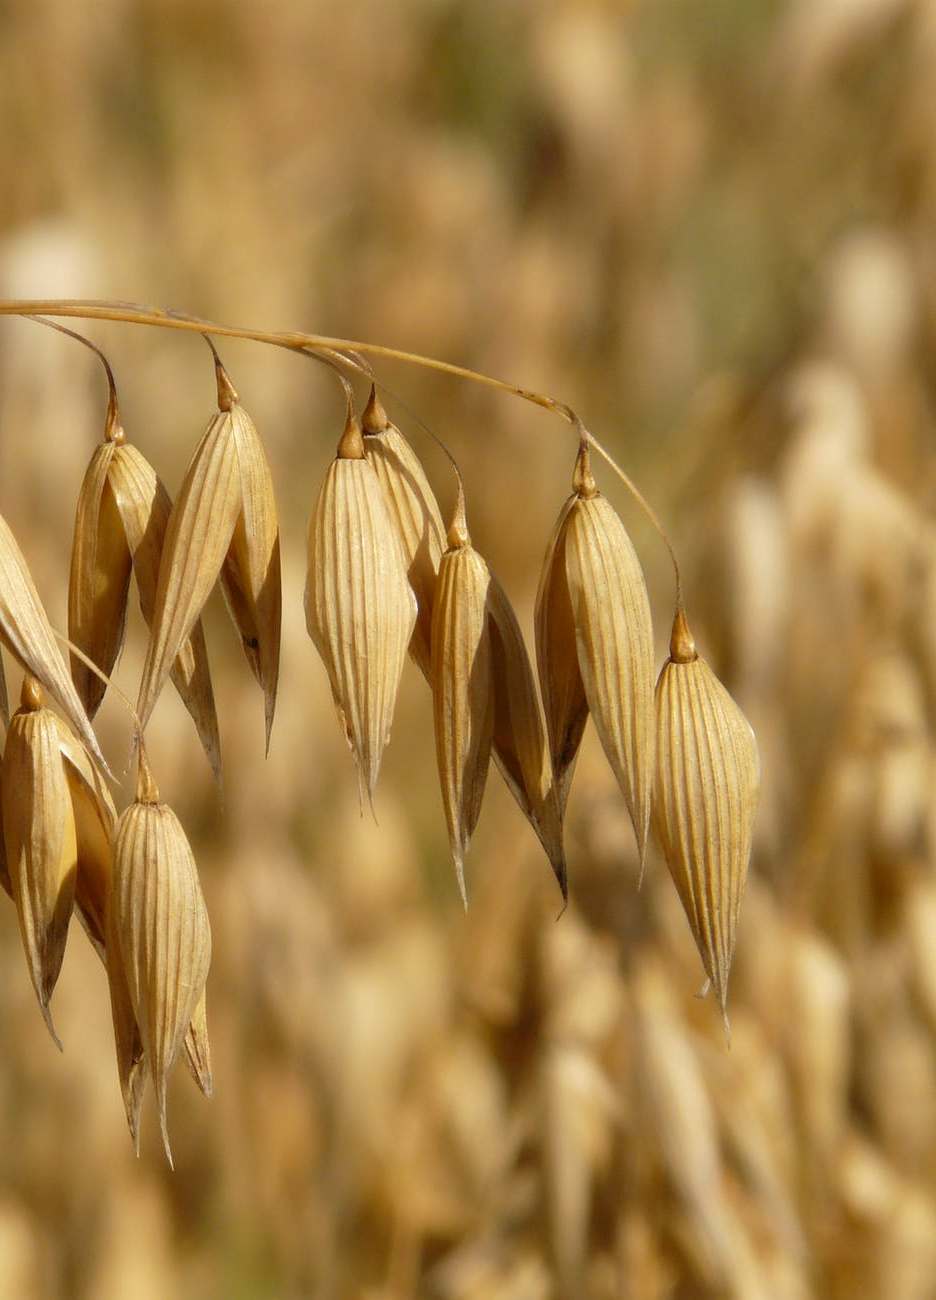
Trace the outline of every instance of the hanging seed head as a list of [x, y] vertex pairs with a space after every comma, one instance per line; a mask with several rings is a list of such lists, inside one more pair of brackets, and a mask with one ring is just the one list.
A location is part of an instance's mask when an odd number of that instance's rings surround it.
[[29, 970], [44, 1019], [57, 1046], [62, 1047], [53, 1025], [49, 1003], [61, 968], [75, 894], [77, 866], [77, 845], [75, 819], [60, 752], [58, 727], [51, 711], [44, 707], [40, 684], [28, 675], [24, 678], [21, 705], [10, 721], [3, 758], [2, 799], [3, 832], [10, 878]]
[[677, 611], [673, 626], [670, 657], [661, 671], [656, 690], [656, 764], [653, 825], [689, 922], [706, 973], [713, 984], [726, 1019], [727, 983], [736, 940], [739, 911], [749, 863], [760, 778], [758, 750], [753, 733], [743, 713], [698, 653], [682, 609]]
[[305, 604], [308, 631], [326, 667], [338, 717], [357, 765], [362, 790], [372, 801], [385, 745], [389, 738], [398, 688], [416, 616], [416, 603], [408, 582], [403, 554], [376, 472], [365, 457], [360, 425], [349, 409], [348, 420], [311, 516], [308, 534], [308, 564]]
[[35, 678], [61, 708], [76, 734], [104, 772], [111, 775], [83, 705], [74, 686], [23, 556], [5, 520], [0, 515], [0, 640], [26, 672]]
[[159, 694], [222, 571], [228, 604], [249, 662], [265, 692], [267, 744], [273, 717], [278, 676], [281, 611], [279, 540], [270, 472], [256, 431], [216, 357], [219, 412], [213, 417], [191, 460], [181, 490], [169, 516], [160, 562], [151, 633], [136, 710], [145, 727]]
[[210, 961], [211, 943], [209, 922], [192, 852], [184, 832], [174, 813], [160, 798], [140, 742], [137, 799], [119, 818], [116, 831], [113, 881], [110, 904], [129, 995], [156, 1091], [163, 1141], [171, 1164], [166, 1120], [167, 1077], [179, 1053], [205, 987]]
[[[119, 509], [108, 480], [110, 467], [117, 447], [113, 441], [104, 441], [95, 451], [83, 480], [77, 504], [72, 549], [68, 601], [69, 638], [107, 677], [111, 674], [123, 644], [131, 566], [131, 556]], [[79, 656], [71, 654], [72, 679], [89, 717], [93, 719], [104, 696], [106, 684]]]
[[410, 645], [410, 654], [427, 679], [430, 675], [432, 606], [439, 563], [445, 547], [445, 529], [437, 501], [420, 462], [406, 438], [388, 419], [375, 390], [372, 386], [370, 399], [362, 417], [365, 454], [380, 483], [390, 518], [395, 525], [402, 546], [409, 581], [417, 601], [417, 616]]
[[[122, 441], [115, 447], [109, 466], [108, 483], [115, 500], [132, 560], [142, 614], [148, 627], [152, 628], [155, 615], [159, 570], [171, 508], [169, 495], [155, 471], [135, 446]], [[192, 718], [216, 779], [220, 782], [222, 773], [219, 730], [204, 634], [201, 619], [196, 619], [189, 636], [183, 642], [170, 671], [171, 679]]]
[[543, 844], [565, 900], [567, 896], [567, 873], [562, 838], [562, 821], [549, 751], [529, 658], [516, 616], [506, 594], [493, 574], [488, 585], [487, 616], [490, 643], [491, 677], [494, 698], [493, 747], [494, 757], [508, 787]]
[[573, 477], [574, 494], [565, 504], [547, 554], [537, 600], [537, 655], [560, 806], [563, 810], [584, 725], [590, 712], [630, 814], [643, 867], [649, 825], [653, 762], [653, 645], [651, 616], [644, 575], [632, 544], [617, 514], [597, 489], [591, 473], [587, 443], [581, 443]]
[[487, 614], [490, 574], [482, 557], [472, 548], [466, 522], [463, 495], [460, 484], [458, 502], [448, 534], [449, 545], [441, 560], [435, 594], [431, 638], [431, 677], [437, 758], [442, 796], [453, 859], [464, 906], [468, 906], [463, 862], [478, 819], [488, 771], [494, 724], [491, 637]]

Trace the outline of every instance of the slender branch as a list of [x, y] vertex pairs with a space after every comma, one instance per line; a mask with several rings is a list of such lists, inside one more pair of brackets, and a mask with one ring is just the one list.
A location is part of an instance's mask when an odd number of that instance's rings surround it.
[[169, 328], [211, 336], [236, 338], [279, 346], [336, 363], [340, 360], [366, 377], [373, 379], [372, 369], [364, 358], [372, 356], [398, 361], [443, 373], [519, 397], [557, 415], [573, 427], [580, 438], [584, 437], [617, 475], [658, 532], [670, 555], [675, 575], [677, 609], [682, 607], [682, 590], [679, 566], [673, 547], [656, 513], [626, 473], [603, 446], [587, 429], [571, 407], [551, 397], [480, 372], [435, 358], [373, 343], [294, 331], [265, 331], [217, 323], [176, 311], [127, 302], [82, 299], [0, 300], [0, 315], [74, 317]]

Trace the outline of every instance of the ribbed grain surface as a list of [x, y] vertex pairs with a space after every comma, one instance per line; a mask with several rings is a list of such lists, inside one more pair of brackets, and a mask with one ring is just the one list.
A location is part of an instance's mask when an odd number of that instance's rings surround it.
[[638, 557], [620, 519], [604, 497], [597, 495], [581, 498], [571, 507], [566, 524], [565, 558], [579, 664], [586, 697], [601, 743], [623, 794], [633, 824], [642, 866], [644, 862], [649, 825], [653, 767], [654, 720], [653, 703], [654, 657], [651, 615], [645, 581]]
[[479, 816], [487, 775], [493, 734], [494, 706], [490, 636], [487, 618], [487, 600], [490, 576], [483, 558], [468, 544], [449, 549], [442, 557], [435, 597], [432, 630], [432, 683], [436, 749], [440, 783], [452, 854], [463, 902], [467, 903], [463, 860]]
[[221, 572], [222, 584], [229, 611], [240, 634], [244, 653], [254, 675], [264, 692], [266, 747], [268, 752], [275, 708], [279, 673], [282, 608], [279, 528], [271, 473], [261, 441], [251, 419], [240, 405], [235, 404], [231, 411], [231, 427], [239, 465], [241, 510], [236, 524], [227, 558]]
[[410, 654], [428, 680], [431, 670], [431, 627], [435, 583], [441, 556], [445, 549], [445, 530], [437, 501], [417, 456], [403, 434], [392, 424], [384, 430], [364, 437], [365, 454], [379, 480], [391, 519], [395, 523], [402, 546], [410, 584], [416, 597], [418, 613], [410, 644]]
[[723, 1011], [726, 1006], [728, 977], [735, 945], [739, 912], [750, 857], [754, 817], [759, 789], [759, 761], [753, 733], [740, 709], [701, 657], [689, 662], [666, 662], [656, 688], [657, 740], [654, 827], [689, 921], [706, 973], [713, 983]]
[[[107, 675], [111, 674], [123, 644], [131, 566], [131, 558], [122, 520], [107, 477], [117, 447], [111, 441], [97, 446], [82, 482], [76, 509], [68, 594], [68, 619], [69, 639]], [[71, 672], [76, 688], [90, 719], [94, 718], [106, 691], [106, 683], [76, 656], [71, 654]]]
[[75, 894], [77, 863], [76, 829], [55, 720], [50, 711], [42, 708], [26, 712], [19, 709], [10, 722], [3, 758], [2, 816], [7, 860], [27, 962], [40, 1007], [53, 1038], [58, 1042], [48, 1005], [61, 968]]
[[116, 833], [112, 900], [115, 911], [115, 923], [130, 997], [153, 1078], [165, 1147], [171, 1162], [166, 1123], [166, 1079], [181, 1048], [192, 1017], [203, 994], [210, 961], [211, 942], [209, 922], [191, 849], [175, 813], [165, 804], [135, 802], [120, 818]]
[[160, 562], [151, 633], [136, 707], [144, 727], [174, 662], [191, 632], [217, 579], [229, 547], [241, 507], [238, 461], [230, 411], [223, 411], [213, 417], [192, 458], [180, 492], [169, 516]]
[[338, 715], [357, 765], [362, 788], [372, 801], [384, 749], [389, 739], [398, 687], [416, 615], [416, 603], [408, 582], [402, 550], [375, 472], [366, 460], [337, 458], [331, 463], [310, 521], [308, 540], [308, 570], [305, 601], [308, 631], [326, 667]]
[[[109, 480], [122, 521], [132, 558], [142, 614], [148, 627], [152, 627], [155, 612], [160, 564], [172, 503], [165, 488], [153, 469], [136, 447], [123, 443], [117, 449], [110, 466]], [[203, 627], [199, 617], [182, 644], [170, 671], [170, 677], [194, 722], [201, 742], [217, 780], [221, 777], [220, 737]]]
[[41, 683], [62, 709], [77, 735], [105, 772], [110, 773], [84, 708], [74, 686], [23, 556], [5, 520], [0, 515], [0, 639], [21, 666]]

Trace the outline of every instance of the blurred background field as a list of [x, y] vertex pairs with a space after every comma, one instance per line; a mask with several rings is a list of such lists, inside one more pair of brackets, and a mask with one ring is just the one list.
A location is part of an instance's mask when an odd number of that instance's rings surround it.
[[[473, 907], [462, 915], [447, 851], [426, 688], [408, 666], [373, 820], [359, 817], [356, 780], [301, 613], [306, 520], [341, 427], [340, 393], [324, 369], [276, 350], [232, 342], [221, 351], [273, 462], [284, 536], [284, 658], [271, 758], [262, 761], [262, 705], [219, 601], [206, 621], [227, 771], [222, 808], [185, 712], [167, 691], [152, 721], [151, 755], [163, 790], [193, 836], [213, 922], [214, 960], [207, 993], [217, 1095], [204, 1103], [181, 1068], [169, 1103], [177, 1172], [166, 1169], [149, 1105], [139, 1162], [124, 1129], [103, 971], [76, 926], [54, 1002], [65, 1054], [55, 1052], [34, 1003], [11, 906], [0, 917], [0, 1296], [356, 1300], [709, 1300], [926, 1300], [936, 1294], [936, 891], [933, 800], [936, 712], [936, 370], [936, 8], [926, 0], [512, 0], [235, 4], [209, 0], [9, 0], [0, 7], [0, 296], [107, 296], [151, 302], [234, 323], [322, 331], [433, 353], [548, 392], [573, 404], [659, 508], [686, 566], [688, 610], [706, 653], [752, 719], [762, 748], [765, 786], [731, 992], [733, 1043], [728, 1051], [664, 863], [655, 855], [640, 893], [627, 814], [591, 732], [578, 765], [566, 826], [572, 903], [557, 923], [558, 893], [536, 841], [493, 771], [468, 870]], [[571, 476], [574, 443], [561, 423], [521, 403], [422, 372], [389, 365], [380, 372], [405, 404], [393, 407], [448, 509], [453, 489], [444, 460], [408, 409], [448, 442], [464, 472], [475, 542], [507, 586], [529, 635], [540, 561]], [[104, 384], [89, 353], [27, 322], [0, 320], [0, 508], [21, 541], [53, 619], [63, 626], [72, 513], [83, 470], [103, 427]], [[89, 325], [115, 367], [126, 430], [174, 489], [214, 403], [212, 365], [201, 341], [163, 331]], [[665, 553], [616, 484], [603, 478], [646, 563], [662, 663], [673, 601]], [[109, 696], [99, 730], [118, 767], [127, 751], [127, 717]], [[144, 642], [137, 611], [118, 680], [135, 695]]]

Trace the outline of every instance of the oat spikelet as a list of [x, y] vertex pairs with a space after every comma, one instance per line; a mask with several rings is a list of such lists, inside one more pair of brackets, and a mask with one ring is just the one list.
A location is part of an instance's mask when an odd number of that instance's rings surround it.
[[463, 493], [459, 485], [458, 505], [448, 535], [448, 548], [441, 560], [435, 594], [431, 639], [431, 676], [438, 769], [451, 849], [463, 903], [468, 907], [463, 860], [479, 816], [488, 771], [494, 724], [494, 699], [491, 641], [488, 613], [489, 571], [482, 557], [472, 547], [466, 524]]
[[493, 748], [494, 757], [508, 787], [537, 834], [546, 852], [565, 900], [567, 896], [567, 874], [562, 838], [562, 821], [549, 752], [530, 662], [517, 619], [509, 600], [497, 579], [491, 575], [487, 598], [487, 615], [490, 635], [491, 675], [494, 699]]
[[[138, 449], [125, 441], [120, 432], [109, 466], [108, 480], [120, 517], [133, 566], [142, 614], [148, 627], [153, 624], [160, 563], [171, 506], [168, 493], [155, 471]], [[203, 629], [199, 618], [182, 645], [170, 671], [171, 679], [194, 722], [201, 742], [217, 780], [221, 779], [221, 760], [219, 731]]]
[[578, 500], [574, 494], [563, 508], [547, 550], [538, 590], [535, 613], [536, 657], [560, 813], [564, 815], [576, 759], [588, 716], [588, 704], [578, 660], [575, 625], [566, 569], [567, 520]]
[[213, 1091], [213, 1080], [210, 1047], [207, 1026], [205, 991], [196, 1005], [184, 1042], [186, 1063], [193, 1078], [204, 1096], [211, 1098]]
[[[122, 520], [108, 479], [116, 445], [109, 439], [96, 448], [83, 480], [77, 504], [72, 549], [68, 599], [68, 638], [107, 675], [111, 674], [123, 644], [128, 592], [132, 563]], [[89, 718], [93, 719], [104, 696], [107, 684], [76, 655], [71, 655], [72, 678]]]
[[697, 652], [683, 612], [678, 609], [673, 626], [670, 657], [661, 671], [656, 690], [657, 751], [653, 825], [688, 918], [706, 973], [715, 988], [726, 1021], [727, 983], [736, 940], [739, 911], [749, 862], [760, 778], [758, 750], [746, 717]]
[[160, 564], [151, 631], [137, 702], [140, 725], [144, 728], [174, 662], [193, 629], [222, 569], [240, 512], [240, 477], [233, 425], [235, 417], [232, 409], [222, 409], [212, 418], [192, 458], [168, 520]]
[[649, 602], [640, 562], [620, 519], [596, 487], [590, 468], [587, 444], [580, 445], [573, 480], [574, 492], [563, 508], [545, 557], [536, 604], [537, 659], [560, 809], [564, 811], [584, 726], [591, 711], [604, 750], [622, 791], [634, 826], [642, 869], [649, 827], [653, 745], [653, 641]]
[[431, 672], [431, 640], [432, 606], [439, 563], [445, 548], [445, 529], [437, 501], [420, 462], [406, 438], [388, 419], [373, 387], [370, 398], [362, 418], [365, 454], [380, 482], [389, 514], [396, 527], [402, 546], [410, 584], [416, 598], [418, 612], [409, 648], [412, 658], [428, 680]]
[[168, 1075], [179, 1053], [205, 987], [210, 961], [211, 943], [209, 922], [192, 852], [181, 825], [170, 807], [160, 802], [141, 741], [139, 751], [139, 775], [136, 801], [121, 815], [116, 829], [113, 882], [110, 905], [130, 997], [154, 1084], [167, 1158], [172, 1161], [166, 1124], [166, 1092]]
[[75, 895], [77, 864], [76, 829], [71, 800], [60, 754], [58, 729], [52, 712], [43, 706], [42, 690], [34, 678], [24, 677], [21, 705], [10, 722], [3, 759], [2, 817], [9, 872], [29, 970], [44, 1019], [56, 1044], [62, 1048], [53, 1024], [49, 1003], [61, 968]]
[[24, 670], [36, 679], [61, 708], [76, 734], [104, 772], [111, 775], [83, 706], [72, 681], [23, 556], [5, 520], [0, 515], [0, 640]]
[[241, 508], [221, 576], [223, 589], [230, 614], [240, 634], [245, 655], [253, 673], [265, 695], [266, 750], [268, 754], [275, 708], [279, 670], [281, 627], [281, 576], [279, 532], [271, 472], [260, 438], [250, 418], [237, 401], [234, 393], [231, 408], [231, 430], [239, 466]]
[[326, 667], [336, 709], [358, 769], [362, 789], [372, 801], [384, 748], [389, 738], [398, 687], [416, 615], [416, 603], [408, 582], [402, 549], [388, 513], [378, 477], [365, 457], [360, 426], [350, 410], [347, 424], [310, 519], [305, 607], [308, 631]]

